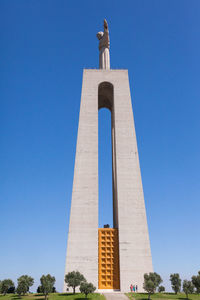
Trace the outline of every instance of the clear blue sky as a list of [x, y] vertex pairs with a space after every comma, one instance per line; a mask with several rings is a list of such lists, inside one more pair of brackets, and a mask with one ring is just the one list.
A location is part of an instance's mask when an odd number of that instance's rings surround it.
[[[0, 0], [0, 6], [0, 180], [0, 235], [1, 239], [0, 256], [0, 279], [9, 277], [14, 280], [22, 274], [31, 274], [35, 279], [34, 291], [42, 274], [50, 273], [56, 277], [56, 288], [61, 291], [63, 281], [68, 224], [71, 196], [83, 68], [98, 68], [98, 42], [95, 35], [102, 27], [104, 16], [108, 21], [110, 30], [111, 48], [111, 68], [128, 68], [145, 198], [154, 268], [164, 279], [164, 285], [169, 286], [168, 279], [171, 272], [179, 272], [182, 278], [189, 278], [200, 269], [200, 158], [200, 82], [200, 2], [196, 0], [163, 0], [111, 1], [19, 0]], [[100, 132], [100, 226], [111, 222], [111, 156], [109, 111], [103, 110], [99, 112]]]

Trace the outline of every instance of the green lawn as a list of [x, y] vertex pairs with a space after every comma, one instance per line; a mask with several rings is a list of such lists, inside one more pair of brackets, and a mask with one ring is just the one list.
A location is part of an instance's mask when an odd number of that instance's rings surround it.
[[[151, 299], [159, 300], [166, 300], [170, 299], [175, 300], [186, 300], [186, 295], [183, 293], [179, 293], [176, 295], [173, 293], [157, 293], [152, 295], [151, 294]], [[128, 299], [143, 300], [147, 300], [148, 298], [148, 294], [143, 293], [127, 293], [129, 294], [125, 294], [130, 298]], [[189, 294], [188, 298], [190, 299], [188, 300], [200, 300], [200, 295], [194, 294]]]
[[[24, 296], [18, 297], [20, 296], [12, 294], [8, 294], [4, 296], [2, 295], [0, 295], [0, 300], [20, 300], [18, 299], [27, 300], [43, 300], [45, 299], [43, 295], [41, 294], [31, 294]], [[78, 293], [74, 295], [70, 294], [63, 294], [55, 293], [49, 295], [48, 300], [73, 300], [77, 299], [81, 300], [86, 299], [84, 294], [80, 294]], [[93, 294], [89, 294], [88, 296], [88, 299], [102, 300], [105, 300], [105, 297], [99, 294], [95, 294], [97, 293]]]

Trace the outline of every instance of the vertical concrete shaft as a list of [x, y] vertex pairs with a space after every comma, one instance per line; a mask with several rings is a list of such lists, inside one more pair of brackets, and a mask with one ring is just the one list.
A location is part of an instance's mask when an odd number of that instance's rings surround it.
[[[143, 274], [153, 270], [143, 193], [133, 115], [128, 76], [128, 70], [84, 70], [80, 113], [75, 165], [71, 209], [69, 229], [65, 273], [75, 270], [78, 270], [85, 275], [86, 279], [91, 282], [98, 288], [98, 110], [99, 106], [98, 99], [98, 90], [101, 83], [105, 82], [113, 86], [113, 92], [112, 107], [105, 101], [110, 101], [109, 96], [102, 101], [101, 105], [110, 108], [112, 113], [112, 134], [113, 156], [113, 188], [114, 226], [118, 228], [119, 234], [120, 285], [121, 292], [129, 291], [130, 283], [138, 285], [138, 291], [143, 291]], [[64, 285], [64, 291], [66, 291], [66, 285]]]
[[[76, 270], [80, 271], [86, 278], [89, 282], [93, 282], [96, 287], [98, 286], [98, 89], [96, 90], [94, 86], [92, 87], [84, 71], [82, 90], [80, 111], [75, 163], [73, 187], [72, 196], [70, 218], [68, 238], [66, 264], [66, 273]], [[64, 282], [64, 291], [66, 291], [66, 285]]]

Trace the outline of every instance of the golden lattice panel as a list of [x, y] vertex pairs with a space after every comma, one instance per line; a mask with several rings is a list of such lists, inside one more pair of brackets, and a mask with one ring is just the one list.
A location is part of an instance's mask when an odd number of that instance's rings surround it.
[[120, 289], [119, 270], [119, 250], [118, 233], [118, 229], [108, 228], [100, 228], [98, 231], [98, 283], [99, 289]]

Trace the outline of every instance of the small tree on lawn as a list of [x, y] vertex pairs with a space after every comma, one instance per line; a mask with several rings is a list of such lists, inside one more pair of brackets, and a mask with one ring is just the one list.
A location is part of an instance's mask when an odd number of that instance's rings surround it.
[[199, 271], [197, 276], [192, 276], [192, 282], [195, 288], [196, 288], [196, 291], [199, 295], [200, 291], [200, 271]]
[[165, 291], [165, 287], [163, 286], [159, 286], [158, 291], [160, 293]]
[[14, 294], [15, 292], [15, 286], [13, 286], [9, 288], [7, 292], [9, 294]]
[[145, 280], [143, 286], [144, 290], [147, 291], [148, 295], [148, 299], [150, 299], [150, 295], [154, 293], [155, 293], [155, 286], [153, 282], [153, 280], [152, 282], [149, 278], [149, 280]]
[[180, 293], [181, 285], [181, 281], [180, 277], [178, 273], [173, 273], [175, 274], [171, 274], [170, 277], [171, 284], [173, 291], [174, 289], [174, 291], [176, 295], [179, 291]]
[[27, 293], [28, 291], [29, 293], [29, 288], [34, 284], [34, 280], [31, 276], [25, 275], [23, 275], [17, 279], [18, 283], [18, 290], [20, 293], [20, 290], [23, 295]]
[[160, 275], [155, 272], [153, 273], [148, 273], [150, 274], [145, 273], [144, 276], [144, 282], [143, 286], [144, 290], [146, 290], [148, 293], [148, 299], [150, 299], [150, 295], [155, 293], [156, 289], [162, 281], [161, 277], [160, 276]]
[[38, 286], [37, 291], [37, 293], [42, 293], [42, 291], [41, 286]]
[[185, 280], [183, 282], [183, 290], [186, 295], [187, 300], [188, 298], [188, 294], [192, 294], [194, 291], [194, 286], [191, 281]]
[[27, 289], [26, 284], [25, 286], [23, 282], [20, 283], [19, 282], [16, 290], [16, 291], [19, 296], [21, 295], [25, 295], [27, 291]]
[[14, 287], [14, 284], [12, 280], [10, 279], [6, 279], [2, 281], [1, 280], [0, 289], [1, 289], [0, 292], [1, 293], [5, 295], [6, 295], [6, 294], [9, 290], [10, 288]]
[[41, 286], [41, 290], [42, 292], [45, 296], [45, 300], [47, 299], [49, 293], [51, 293], [56, 280], [55, 281], [55, 277], [54, 277], [49, 274], [48, 275], [44, 275], [40, 278]]
[[82, 282], [86, 282], [86, 280], [84, 276], [78, 271], [72, 271], [65, 275], [65, 282], [67, 283], [68, 287], [72, 287], [73, 288], [73, 292], [75, 295], [75, 289], [76, 287], [81, 285]]
[[87, 295], [94, 292], [96, 289], [96, 288], [92, 283], [82, 282], [80, 286], [80, 290], [82, 294], [83, 293], [85, 294], [85, 298], [87, 298]]
[[[42, 288], [41, 286], [38, 286], [37, 291], [37, 293], [43, 293]], [[56, 289], [53, 285], [51, 292], [52, 293], [56, 293]]]

